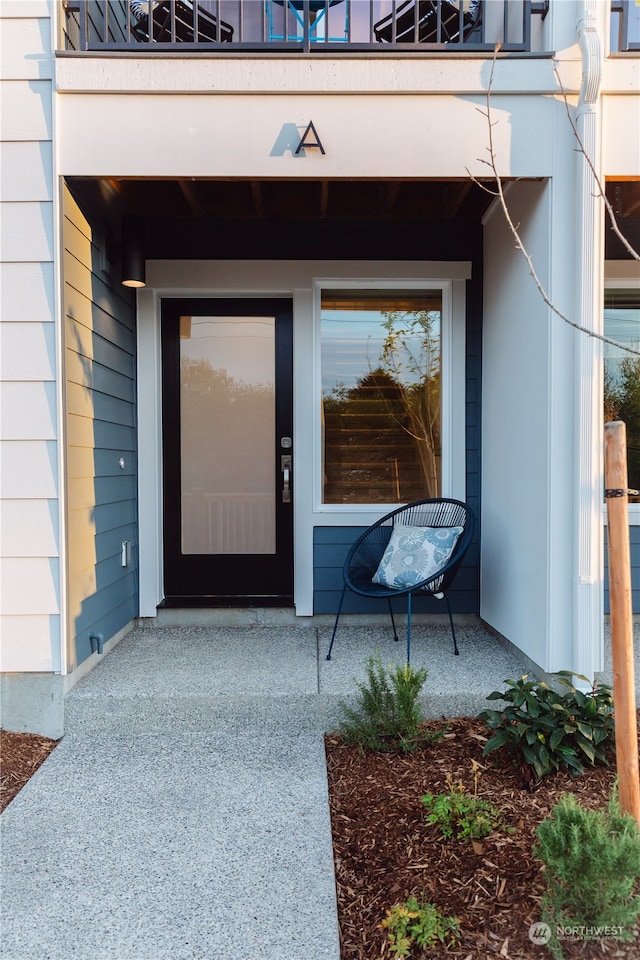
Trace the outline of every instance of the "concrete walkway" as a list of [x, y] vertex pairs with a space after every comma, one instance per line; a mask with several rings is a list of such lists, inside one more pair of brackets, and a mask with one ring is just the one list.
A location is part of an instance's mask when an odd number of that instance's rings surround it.
[[[138, 625], [67, 697], [67, 733], [58, 747], [2, 815], [1, 956], [7, 960], [339, 960], [339, 949], [323, 732], [336, 727], [340, 701], [352, 699], [366, 659], [378, 644], [384, 662], [404, 659], [404, 644], [394, 644], [383, 620], [377, 626], [344, 626], [338, 636], [331, 663], [324, 659], [331, 632], [330, 625], [284, 626], [273, 624], [234, 626]], [[460, 656], [454, 658], [447, 626], [416, 626], [411, 661], [429, 669], [424, 702], [429, 716], [474, 714], [485, 705], [485, 695], [525, 671], [522, 661], [479, 625], [468, 622], [458, 628]]]

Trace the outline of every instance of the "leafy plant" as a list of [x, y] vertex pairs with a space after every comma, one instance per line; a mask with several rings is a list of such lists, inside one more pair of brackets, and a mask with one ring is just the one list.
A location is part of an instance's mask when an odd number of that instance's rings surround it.
[[387, 929], [392, 958], [409, 957], [413, 946], [425, 947], [434, 946], [438, 941], [451, 944], [460, 938], [459, 920], [455, 917], [443, 917], [432, 903], [425, 902], [419, 903], [414, 896], [410, 896], [404, 903], [393, 905], [387, 912], [381, 926]]
[[556, 932], [558, 927], [585, 928], [592, 931], [604, 928], [615, 931], [621, 940], [633, 939], [633, 927], [640, 915], [640, 897], [634, 895], [634, 888], [640, 878], [640, 830], [634, 818], [620, 811], [617, 794], [614, 789], [607, 810], [590, 810], [583, 808], [572, 794], [564, 794], [549, 817], [540, 823], [536, 831], [537, 841], [532, 852], [544, 862], [546, 889], [541, 901], [542, 920], [550, 925], [553, 934], [548, 946], [556, 958], [562, 958], [563, 952]]
[[427, 677], [426, 668], [416, 669], [408, 665], [385, 668], [377, 652], [366, 661], [367, 682], [358, 684], [359, 694], [358, 704], [354, 709], [344, 703], [340, 704], [344, 719], [339, 729], [345, 742], [356, 744], [362, 749], [391, 752], [395, 751], [410, 752], [422, 745], [440, 738], [441, 734], [433, 734], [421, 728], [424, 721], [418, 698]]
[[[483, 755], [505, 746], [534, 771], [538, 780], [555, 770], [566, 768], [575, 774], [583, 773], [585, 762], [593, 766], [597, 762], [608, 764], [607, 751], [615, 748], [615, 735], [612, 692], [608, 685], [593, 683], [590, 691], [584, 692], [576, 688], [571, 681], [572, 673], [562, 670], [555, 676], [565, 691], [561, 692], [544, 683], [529, 679], [526, 674], [517, 681], [506, 680], [509, 690], [492, 692], [486, 699], [506, 701], [506, 706], [500, 710], [484, 710], [477, 716], [496, 732], [485, 744]], [[579, 679], [589, 683], [586, 677], [578, 676]]]
[[504, 826], [500, 812], [493, 804], [477, 796], [478, 772], [479, 768], [476, 762], [472, 761], [474, 772], [474, 783], [475, 789], [473, 795], [467, 792], [462, 782], [454, 784], [451, 775], [447, 775], [448, 792], [436, 795], [426, 794], [420, 799], [428, 812], [427, 821], [439, 826], [443, 838], [448, 839], [452, 837], [458, 839], [481, 840], [490, 834], [493, 830]]

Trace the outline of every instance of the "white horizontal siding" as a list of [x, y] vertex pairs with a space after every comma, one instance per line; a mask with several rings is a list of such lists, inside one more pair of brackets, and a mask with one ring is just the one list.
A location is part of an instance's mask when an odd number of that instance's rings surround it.
[[3, 557], [50, 557], [56, 555], [58, 547], [58, 524], [57, 505], [55, 501], [17, 499], [13, 500], [4, 499], [0, 504], [0, 552]]
[[0, 258], [4, 261], [49, 261], [53, 259], [53, 205], [48, 202], [25, 202], [9, 203], [3, 202], [0, 206]]
[[1, 4], [3, 17], [0, 29], [0, 78], [5, 79], [50, 79], [52, 75], [50, 21], [48, 16], [12, 17], [7, 16], [6, 3]]
[[24, 558], [4, 557], [0, 562], [0, 598], [3, 615], [57, 615], [59, 611], [59, 577], [58, 560], [54, 558]]
[[2, 321], [27, 322], [40, 322], [54, 319], [54, 271], [52, 262], [36, 263], [27, 261], [4, 263], [0, 264], [0, 306]]
[[52, 133], [52, 117], [51, 84], [48, 80], [25, 81], [21, 80], [2, 80], [2, 111], [0, 111], [0, 139], [7, 141], [50, 141]]
[[7, 441], [39, 441], [43, 440], [52, 441], [57, 438], [56, 388], [54, 382], [6, 381], [0, 384], [0, 439]]
[[58, 652], [60, 644], [58, 619], [47, 615], [7, 615], [2, 617], [2, 645], [0, 649], [0, 672], [60, 672], [60, 665]]
[[53, 195], [52, 180], [52, 146], [50, 142], [20, 141], [11, 141], [3, 144], [0, 160], [0, 195], [4, 202], [51, 200]]
[[11, 672], [59, 672], [63, 669], [60, 612], [60, 531], [58, 446], [55, 277], [54, 270], [54, 166], [52, 140], [52, 4], [46, 0], [2, 0], [0, 7], [0, 139], [2, 143], [0, 171], [0, 382], [0, 516], [0, 586], [1, 634], [0, 669]]
[[10, 441], [2, 440], [0, 444], [0, 461], [2, 465], [1, 486], [1, 497], [9, 499], [56, 499], [58, 494], [57, 484], [56, 443], [48, 441]]
[[0, 326], [0, 379], [15, 381], [44, 381], [55, 380], [55, 328], [53, 323], [40, 324], [3, 322]]

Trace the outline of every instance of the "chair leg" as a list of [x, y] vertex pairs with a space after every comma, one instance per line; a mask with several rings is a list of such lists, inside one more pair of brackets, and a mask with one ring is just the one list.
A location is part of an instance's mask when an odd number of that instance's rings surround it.
[[454, 651], [455, 655], [459, 655], [459, 652], [457, 644], [454, 625], [450, 604], [448, 597], [445, 595], [449, 616], [452, 633], [454, 646]]
[[410, 656], [411, 634], [411, 602], [412, 594], [408, 592], [407, 597], [407, 665], [410, 665]]
[[325, 659], [328, 661], [331, 659], [332, 648], [334, 643], [335, 638], [342, 607], [345, 595], [346, 589], [346, 585], [344, 585], [336, 617], [332, 636], [329, 649]]
[[388, 598], [388, 602], [389, 610], [393, 629], [394, 639], [397, 643], [399, 639], [397, 632], [394, 618], [392, 606], [390, 598]]

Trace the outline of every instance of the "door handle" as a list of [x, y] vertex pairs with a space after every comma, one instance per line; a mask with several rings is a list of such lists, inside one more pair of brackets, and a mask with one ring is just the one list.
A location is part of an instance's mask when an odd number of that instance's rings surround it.
[[282, 503], [291, 503], [291, 482], [292, 459], [291, 455], [281, 455], [281, 470], [283, 475], [282, 498]]

